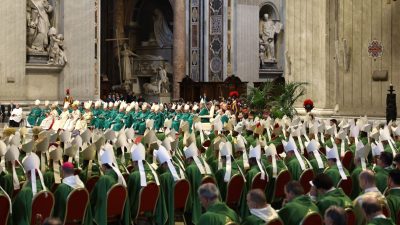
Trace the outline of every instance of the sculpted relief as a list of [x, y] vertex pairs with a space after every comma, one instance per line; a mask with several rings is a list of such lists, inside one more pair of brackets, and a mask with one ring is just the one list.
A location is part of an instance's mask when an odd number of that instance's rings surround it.
[[51, 24], [51, 17], [54, 12], [54, 7], [50, 4], [48, 0], [27, 0], [27, 10], [26, 14], [27, 24], [27, 49], [28, 55], [48, 55], [47, 64], [59, 65], [63, 66], [68, 61], [64, 53], [64, 47], [63, 43], [64, 39], [63, 35], [57, 33], [57, 29], [53, 27], [55, 25]]

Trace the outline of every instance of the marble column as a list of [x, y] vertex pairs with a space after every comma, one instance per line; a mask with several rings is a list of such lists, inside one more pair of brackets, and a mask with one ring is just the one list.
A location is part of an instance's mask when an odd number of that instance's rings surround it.
[[185, 56], [186, 49], [185, 42], [186, 35], [185, 18], [186, 20], [185, 5], [186, 1], [180, 0], [170, 0], [173, 7], [174, 19], [173, 36], [174, 34], [173, 47], [173, 98], [180, 98], [179, 87], [179, 82], [181, 82], [185, 75], [185, 61], [186, 63]]

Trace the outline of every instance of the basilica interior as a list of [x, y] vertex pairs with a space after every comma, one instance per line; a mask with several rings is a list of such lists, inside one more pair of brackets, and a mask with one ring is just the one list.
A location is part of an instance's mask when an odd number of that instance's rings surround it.
[[400, 100], [397, 94], [400, 89], [400, 0], [0, 0], [0, 7], [0, 131], [0, 225], [70, 225], [75, 224], [176, 225], [400, 225], [400, 127], [397, 110]]

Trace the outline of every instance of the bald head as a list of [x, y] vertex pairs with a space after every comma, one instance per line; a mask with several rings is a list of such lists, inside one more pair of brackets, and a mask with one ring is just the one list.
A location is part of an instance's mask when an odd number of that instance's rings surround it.
[[364, 190], [368, 188], [375, 187], [376, 187], [375, 175], [373, 171], [369, 170], [364, 170], [366, 171], [362, 171], [359, 176], [359, 180], [360, 188]]
[[266, 196], [265, 196], [264, 192], [260, 189], [254, 189], [250, 191], [249, 191], [247, 195], [247, 203], [250, 209], [251, 208], [264, 208], [267, 204]]

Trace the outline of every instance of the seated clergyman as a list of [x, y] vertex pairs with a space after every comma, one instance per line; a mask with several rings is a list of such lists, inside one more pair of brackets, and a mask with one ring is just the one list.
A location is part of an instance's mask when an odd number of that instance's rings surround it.
[[275, 210], [267, 203], [266, 198], [264, 192], [260, 189], [254, 189], [250, 191], [249, 191], [247, 195], [247, 204], [250, 211], [251, 215], [245, 218], [242, 223], [244, 225], [251, 225], [264, 224], [269, 222], [279, 217]]
[[218, 188], [213, 183], [208, 183], [200, 186], [198, 192], [201, 204], [207, 210], [204, 214], [200, 216], [199, 220], [198, 225], [224, 225], [228, 222], [232, 222], [239, 223], [239, 218], [235, 212], [231, 209], [224, 203], [219, 201], [219, 197], [220, 197]]
[[389, 218], [386, 218], [386, 217], [383, 213], [382, 205], [378, 202], [378, 200], [372, 197], [367, 197], [369, 198], [365, 198], [362, 204], [362, 208], [364, 212], [368, 222], [368, 225], [392, 225], [396, 224]]

